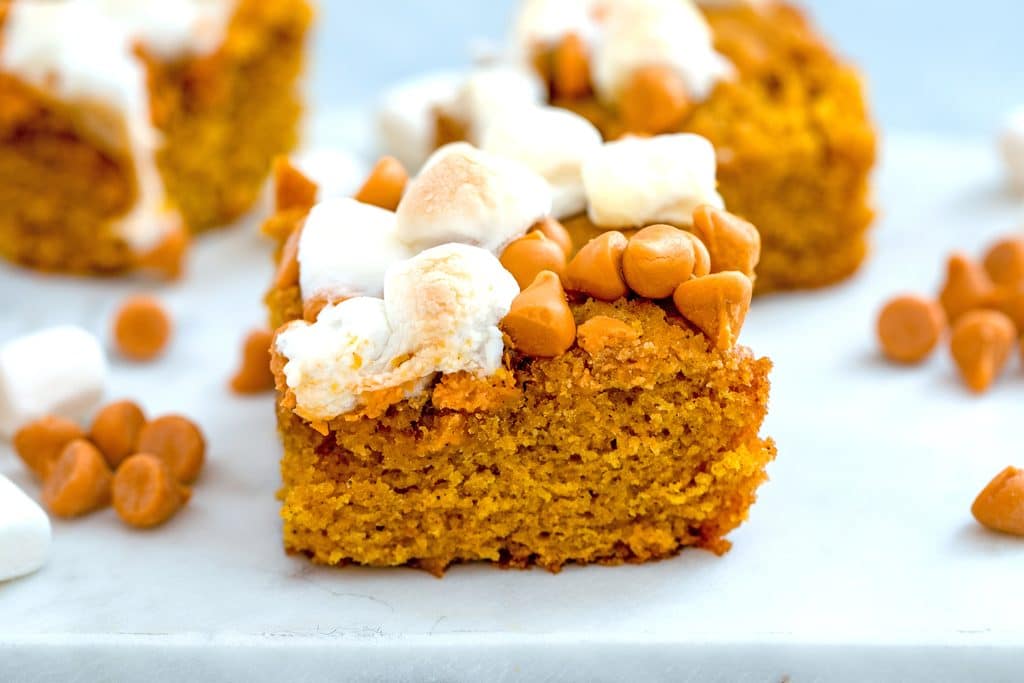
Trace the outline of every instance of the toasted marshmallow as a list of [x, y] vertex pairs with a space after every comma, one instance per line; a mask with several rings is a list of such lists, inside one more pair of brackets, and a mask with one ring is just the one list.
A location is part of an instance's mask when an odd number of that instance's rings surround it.
[[481, 247], [496, 253], [514, 239], [524, 234], [533, 223], [550, 213], [552, 202], [550, 186], [545, 179], [521, 163], [484, 152], [466, 143], [453, 143], [438, 150], [426, 163], [422, 171], [409, 185], [397, 209], [397, 237], [414, 253], [430, 247], [451, 242], [457, 242]]
[[582, 160], [602, 145], [601, 134], [590, 122], [578, 115], [563, 109], [538, 106], [495, 116], [482, 132], [479, 145], [483, 150], [519, 161], [544, 177], [551, 186], [553, 194], [552, 213], [559, 218], [581, 213], [586, 205], [580, 170]]
[[643, 138], [630, 137], [607, 143], [585, 160], [581, 171], [588, 204], [588, 212], [591, 222], [606, 228], [639, 227], [655, 223], [667, 223], [675, 225], [690, 225], [692, 210], [699, 204], [709, 204], [721, 208], [725, 205], [716, 190], [716, 164], [714, 148], [705, 138], [692, 134], [674, 134]]
[[690, 0], [632, 0], [628, 2], [611, 2], [607, 4], [603, 30], [599, 46], [592, 58], [591, 70], [595, 89], [601, 98], [613, 102], [637, 68], [650, 65], [663, 65], [673, 68], [682, 79], [693, 99], [704, 99], [709, 95], [715, 83], [731, 74], [732, 68], [728, 61], [713, 49], [711, 31], [704, 17]]
[[438, 108], [453, 101], [466, 75], [452, 72], [442, 72], [428, 75], [399, 85], [386, 93], [377, 110], [377, 127], [384, 152], [398, 158], [408, 169], [417, 169], [429, 156], [436, 146], [436, 126], [435, 113]]
[[354, 298], [323, 308], [316, 322], [292, 321], [276, 335], [276, 350], [288, 360], [283, 368], [286, 384], [296, 397], [295, 413], [308, 420], [328, 420], [359, 407], [368, 393], [401, 387], [406, 395], [416, 394], [437, 373], [469, 372], [482, 378], [491, 375], [501, 367], [503, 336], [498, 326], [520, 289], [495, 256], [482, 249], [462, 244], [444, 244], [392, 265], [385, 277], [384, 298]]
[[358, 296], [381, 296], [384, 274], [390, 265], [409, 256], [409, 250], [397, 239], [395, 213], [345, 197], [334, 197], [316, 204], [308, 214], [299, 239], [298, 252], [300, 283], [303, 299], [307, 301], [314, 298], [340, 299]]
[[92, 334], [78, 327], [66, 325], [50, 328], [15, 339], [0, 347], [0, 434], [11, 435], [26, 422], [51, 414], [74, 419], [83, 418], [103, 396], [107, 377], [107, 363], [99, 342]]
[[36, 571], [44, 565], [49, 555], [52, 534], [50, 522], [46, 514], [35, 501], [28, 497], [23, 491], [0, 473], [0, 582], [26, 575]]
[[1011, 114], [1006, 121], [1000, 139], [1000, 147], [1007, 171], [1010, 188], [1016, 193], [1024, 195], [1024, 106]]
[[599, 3], [595, 0], [525, 0], [522, 4], [515, 22], [513, 41], [520, 54], [527, 56], [539, 47], [548, 47], [559, 42], [565, 35], [574, 34], [589, 44], [594, 42], [599, 30], [599, 26], [596, 20], [596, 10]]
[[318, 186], [317, 199], [322, 200], [334, 197], [348, 197], [355, 193], [367, 176], [368, 170], [365, 164], [350, 154], [338, 149], [324, 148], [313, 148], [298, 152], [289, 158], [290, 163], [304, 175]]
[[461, 84], [451, 102], [442, 106], [450, 115], [467, 124], [470, 140], [477, 141], [482, 131], [494, 116], [539, 104], [546, 98], [546, 89], [538, 76], [530, 70], [518, 66], [497, 64], [481, 67], [471, 72]]

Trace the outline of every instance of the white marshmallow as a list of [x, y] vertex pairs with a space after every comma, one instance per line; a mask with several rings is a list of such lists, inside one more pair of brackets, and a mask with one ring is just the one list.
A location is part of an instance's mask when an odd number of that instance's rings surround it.
[[0, 434], [10, 435], [27, 422], [49, 414], [53, 414], [75, 419], [83, 418], [103, 396], [107, 377], [107, 364], [99, 341], [90, 333], [80, 328], [68, 325], [50, 328], [12, 340], [0, 348]]
[[36, 571], [44, 565], [49, 555], [52, 533], [49, 519], [41, 507], [10, 480], [0, 473], [0, 582], [26, 575]]
[[419, 392], [436, 373], [468, 372], [483, 378], [499, 370], [504, 345], [499, 325], [520, 288], [492, 254], [479, 248], [460, 244], [446, 244], [423, 252], [406, 261], [396, 263], [385, 274], [384, 299], [356, 298], [323, 308], [316, 322], [293, 321], [277, 334], [276, 349], [288, 360], [283, 369], [287, 385], [296, 397], [295, 413], [308, 420], [328, 420], [357, 408], [368, 393], [402, 386], [406, 396]]
[[418, 169], [434, 149], [436, 137], [435, 110], [443, 104], [452, 102], [464, 78], [462, 73], [446, 73], [431, 74], [397, 86], [386, 93], [377, 110], [376, 123], [383, 151], [397, 158], [409, 169]]
[[302, 151], [290, 157], [289, 161], [304, 175], [318, 185], [317, 199], [322, 200], [334, 197], [347, 197], [352, 195], [358, 190], [369, 173], [365, 164], [350, 154], [338, 149], [314, 148]]
[[1024, 195], [1024, 106], [1011, 114], [1006, 121], [1000, 139], [1000, 147], [1007, 171], [1010, 188], [1016, 193]]
[[599, 32], [599, 26], [595, 16], [600, 3], [596, 0], [525, 0], [521, 5], [514, 27], [513, 42], [520, 55], [528, 57], [537, 47], [550, 46], [557, 43], [567, 34], [575, 34], [587, 43], [592, 43]]
[[468, 133], [471, 141], [478, 142], [481, 131], [494, 116], [542, 103], [546, 96], [546, 89], [538, 76], [530, 70], [517, 66], [499, 64], [480, 67], [471, 72], [462, 83], [451, 102], [442, 106], [454, 117], [468, 125]]
[[348, 197], [334, 197], [316, 204], [308, 214], [300, 235], [297, 258], [300, 265], [300, 288], [305, 301], [318, 297], [337, 298], [360, 296], [381, 296], [385, 271], [393, 263], [409, 256], [409, 251], [397, 238], [395, 213], [372, 205], [362, 203]]
[[582, 169], [582, 177], [588, 201], [588, 215], [594, 224], [608, 228], [640, 227], [654, 223], [667, 223], [675, 225], [690, 225], [693, 208], [706, 203], [721, 208], [725, 205], [716, 190], [716, 164], [714, 148], [705, 138], [692, 134], [673, 134], [644, 138], [630, 137], [607, 143], [585, 160]]
[[486, 151], [519, 161], [544, 177], [552, 185], [553, 197], [552, 213], [559, 218], [577, 214], [585, 210], [586, 202], [579, 170], [583, 159], [602, 145], [600, 132], [583, 117], [563, 109], [537, 106], [495, 116], [483, 130], [480, 140], [480, 148]]
[[514, 239], [524, 234], [532, 224], [550, 213], [552, 202], [550, 186], [545, 179], [519, 162], [486, 153], [466, 143], [455, 143], [439, 149], [426, 163], [422, 171], [409, 185], [397, 209], [397, 237], [414, 252], [449, 242], [457, 242], [478, 246], [496, 253]]

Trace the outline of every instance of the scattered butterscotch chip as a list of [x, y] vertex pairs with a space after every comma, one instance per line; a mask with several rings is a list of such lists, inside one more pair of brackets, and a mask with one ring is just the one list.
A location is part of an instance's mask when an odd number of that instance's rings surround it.
[[601, 315], [597, 315], [587, 320], [578, 327], [577, 334], [577, 344], [592, 356], [606, 348], [635, 340], [639, 337], [640, 333], [627, 323], [612, 317]]
[[608, 231], [591, 240], [583, 246], [567, 266], [565, 278], [567, 288], [573, 291], [581, 292], [599, 300], [612, 301], [625, 296], [629, 291], [622, 273], [622, 259], [628, 240], [623, 233], [616, 231]]
[[116, 512], [125, 523], [135, 527], [148, 528], [162, 524], [173, 516], [190, 499], [191, 491], [176, 481], [171, 471], [162, 459], [147, 453], [137, 453], [125, 460], [114, 475], [112, 489], [112, 501]]
[[877, 334], [884, 355], [891, 360], [901, 363], [917, 363], [927, 357], [937, 345], [946, 325], [944, 310], [937, 302], [917, 295], [902, 295], [894, 298], [887, 303], [880, 312], [877, 323]]
[[531, 226], [528, 232], [539, 231], [547, 237], [559, 245], [559, 246], [568, 258], [572, 255], [573, 247], [572, 237], [562, 223], [552, 217], [548, 216], [541, 219]]
[[286, 210], [296, 208], [307, 210], [313, 206], [316, 202], [319, 186], [290, 163], [287, 157], [280, 156], [274, 159], [273, 168], [273, 184], [275, 192], [275, 212], [279, 213]]
[[512, 341], [515, 348], [527, 356], [540, 357], [553, 357], [561, 355], [571, 347], [576, 337], [576, 325], [558, 275], [550, 271], [543, 271], [537, 275], [533, 282], [513, 300], [509, 311], [501, 323], [503, 329]]
[[976, 520], [988, 529], [1019, 536], [1024, 536], [1024, 470], [1010, 466], [1002, 471], [982, 490], [973, 503], [971, 511]]
[[145, 271], [149, 271], [169, 280], [173, 280], [179, 278], [183, 270], [186, 255], [191, 238], [187, 229], [184, 225], [178, 224], [166, 232], [156, 246], [136, 257], [136, 268]]
[[730, 348], [735, 344], [750, 306], [752, 294], [752, 282], [743, 273], [736, 271], [724, 271], [689, 280], [680, 284], [673, 295], [673, 300], [680, 314], [703, 332], [715, 348], [722, 350]]
[[1001, 240], [990, 247], [984, 256], [983, 263], [985, 269], [991, 280], [998, 285], [1013, 287], [1024, 284], [1024, 239], [1018, 238], [1009, 238]]
[[231, 380], [230, 385], [233, 391], [240, 394], [248, 394], [259, 393], [273, 390], [275, 385], [275, 378], [270, 369], [270, 346], [274, 334], [268, 330], [253, 330], [246, 336], [243, 345], [240, 367]]
[[511, 242], [504, 250], [500, 258], [501, 263], [515, 278], [521, 289], [528, 287], [540, 272], [547, 270], [556, 273], [560, 278], [564, 277], [566, 266], [566, 255], [560, 246], [538, 229]]
[[661, 133], [672, 129], [685, 117], [692, 104], [688, 96], [686, 84], [677, 72], [669, 66], [652, 64], [636, 68], [626, 83], [620, 96], [621, 116], [624, 123], [629, 130], [641, 133], [654, 134]]
[[406, 169], [398, 160], [390, 156], [384, 156], [379, 159], [362, 186], [353, 197], [358, 201], [392, 211], [397, 208], [409, 179]]
[[193, 422], [182, 416], [176, 415], [165, 415], [145, 424], [140, 432], [136, 451], [154, 455], [165, 461], [177, 480], [184, 483], [192, 483], [197, 478], [204, 461], [205, 453], [205, 441], [200, 430]]
[[128, 358], [141, 361], [150, 360], [156, 357], [164, 350], [170, 337], [172, 325], [169, 315], [163, 305], [153, 297], [140, 295], [128, 298], [121, 306], [115, 315], [113, 332], [115, 345], [120, 353]]
[[145, 416], [141, 408], [134, 402], [127, 399], [108, 404], [97, 413], [90, 428], [89, 437], [101, 452], [112, 469], [116, 468], [126, 457], [133, 453], [141, 430], [145, 423]]
[[76, 517], [103, 507], [109, 504], [112, 477], [110, 469], [99, 450], [91, 443], [84, 439], [76, 439], [66, 445], [57, 461], [45, 481], [42, 492], [44, 504], [52, 514], [62, 517]]
[[1001, 288], [996, 299], [995, 308], [1005, 314], [1013, 321], [1019, 332], [1024, 332], [1024, 289]]
[[950, 347], [953, 358], [966, 385], [974, 392], [981, 393], [988, 389], [1004, 367], [1012, 349], [1016, 338], [1016, 330], [1011, 320], [1001, 312], [983, 309], [964, 312], [953, 325]]
[[711, 272], [711, 264], [709, 251], [701, 239], [692, 233], [683, 231], [683, 235], [690, 240], [694, 253], [693, 277], [703, 277]]
[[945, 311], [948, 320], [952, 323], [961, 315], [972, 310], [992, 305], [995, 300], [996, 288], [986, 272], [980, 265], [963, 253], [957, 252], [948, 257], [946, 278], [939, 295], [939, 300]]
[[636, 293], [648, 298], [657, 299], [671, 296], [680, 283], [689, 280], [694, 271], [695, 259], [692, 240], [684, 231], [668, 225], [656, 224], [641, 229], [630, 238], [623, 254], [622, 271], [627, 285]]
[[755, 267], [759, 261], [761, 245], [759, 232], [752, 224], [727, 211], [705, 204], [695, 208], [692, 215], [693, 230], [697, 237], [705, 244], [710, 256], [710, 272], [739, 271], [753, 280]]
[[299, 278], [298, 250], [302, 227], [300, 224], [289, 235], [283, 245], [279, 256], [278, 265], [275, 275], [273, 285], [278, 290], [298, 284]]
[[551, 56], [551, 85], [552, 95], [557, 98], [576, 99], [586, 96], [591, 90], [590, 77], [589, 56], [586, 43], [575, 33], [566, 34], [554, 49]]
[[42, 481], [46, 479], [66, 445], [74, 440], [84, 438], [85, 434], [78, 424], [68, 419], [56, 416], [45, 416], [23, 426], [13, 435], [12, 444], [15, 451], [29, 470]]

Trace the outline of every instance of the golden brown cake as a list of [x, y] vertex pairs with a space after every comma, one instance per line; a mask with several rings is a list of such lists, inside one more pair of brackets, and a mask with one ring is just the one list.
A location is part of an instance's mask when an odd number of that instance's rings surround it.
[[38, 269], [110, 274], [141, 266], [176, 274], [188, 233], [227, 223], [249, 208], [259, 194], [272, 158], [294, 146], [301, 107], [297, 87], [311, 11], [307, 0], [171, 0], [157, 4], [127, 3], [120, 0], [62, 0], [46, 3], [0, 0], [0, 209], [0, 255]]
[[[662, 559], [689, 545], [723, 553], [730, 546], [724, 536], [744, 520], [776, 447], [758, 433], [768, 405], [770, 361], [735, 343], [750, 299], [759, 243], [754, 227], [705, 202], [708, 179], [688, 185], [677, 180], [704, 161], [676, 154], [677, 165], [640, 179], [659, 188], [659, 204], [685, 207], [679, 226], [657, 225], [627, 233], [608, 229], [586, 244], [569, 244], [564, 227], [550, 217], [551, 187], [524, 165], [459, 143], [439, 150], [418, 177], [410, 181], [394, 211], [346, 198], [323, 199], [309, 210], [314, 194], [293, 168], [278, 167], [278, 213], [266, 226], [282, 243], [277, 274], [266, 299], [276, 334], [271, 349], [278, 391], [277, 422], [283, 445], [281, 499], [285, 548], [322, 564], [415, 565], [440, 575], [452, 562], [485, 560], [516, 568], [536, 564], [555, 572], [567, 562], [614, 564]], [[600, 186], [616, 200], [587, 197], [603, 218], [611, 208], [652, 211], [627, 181], [608, 177]], [[666, 148], [685, 141], [698, 157], [710, 144], [654, 137], [628, 149], [633, 165], [649, 165]], [[379, 187], [398, 182], [383, 174], [379, 165], [357, 196], [390, 196]], [[613, 148], [598, 156], [614, 163], [622, 151]]]

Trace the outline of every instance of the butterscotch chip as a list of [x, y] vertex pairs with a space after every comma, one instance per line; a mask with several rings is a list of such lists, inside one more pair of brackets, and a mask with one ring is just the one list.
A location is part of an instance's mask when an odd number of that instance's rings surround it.
[[752, 224], [724, 210], [705, 204], [695, 208], [692, 215], [693, 231], [704, 244], [709, 252], [711, 272], [738, 271], [752, 279], [755, 275], [755, 267], [759, 261], [761, 245], [759, 232]]
[[599, 300], [612, 301], [626, 296], [629, 290], [622, 274], [622, 258], [629, 240], [619, 231], [609, 231], [598, 236], [584, 245], [567, 266], [565, 277], [567, 289], [583, 293]]
[[668, 225], [656, 224], [641, 229], [630, 238], [623, 254], [622, 271], [627, 285], [638, 294], [645, 297], [655, 299], [671, 296], [680, 283], [690, 279], [694, 269], [695, 257], [692, 241], [684, 231]]
[[946, 326], [945, 314], [941, 306], [935, 301], [917, 295], [902, 295], [890, 300], [880, 312], [877, 323], [877, 334], [884, 355], [891, 360], [901, 363], [917, 363], [927, 357], [936, 346]]
[[508, 313], [502, 321], [502, 328], [512, 341], [515, 348], [525, 355], [535, 357], [553, 357], [561, 355], [571, 347], [576, 337], [576, 326], [572, 312], [569, 307], [558, 275], [550, 271], [543, 271], [537, 275], [533, 282], [513, 300]]
[[275, 378], [270, 369], [270, 347], [274, 334], [268, 330], [253, 330], [244, 339], [240, 367], [231, 380], [230, 385], [233, 391], [240, 394], [248, 394], [259, 393], [273, 390], [275, 385]]
[[138, 453], [126, 459], [113, 478], [112, 495], [113, 505], [119, 517], [127, 524], [141, 528], [148, 528], [160, 525], [172, 517], [189, 500], [191, 493], [189, 489], [179, 484], [165, 462], [152, 454]]
[[573, 247], [572, 239], [568, 231], [561, 222], [549, 216], [541, 219], [530, 228], [528, 232], [539, 231], [558, 245], [568, 258], [572, 255]]
[[692, 233], [683, 231], [683, 235], [690, 240], [694, 253], [693, 277], [703, 277], [711, 272], [711, 264], [709, 251], [701, 239]]
[[1016, 338], [1015, 328], [1011, 320], [1004, 314], [997, 311], [980, 309], [964, 313], [954, 322], [950, 346], [953, 358], [966, 385], [974, 392], [981, 393], [988, 389], [1004, 367], [1012, 349]]
[[592, 356], [606, 348], [630, 342], [638, 338], [641, 334], [626, 322], [608, 316], [598, 315], [587, 320], [578, 327], [577, 334], [577, 344]]
[[13, 436], [12, 443], [15, 451], [29, 470], [42, 481], [46, 479], [64, 448], [71, 441], [85, 437], [84, 431], [73, 421], [57, 416], [45, 416], [21, 427]]
[[987, 528], [1004, 533], [1020, 536], [1024, 536], [1024, 470], [1010, 466], [1002, 471], [979, 493], [972, 506], [971, 511], [976, 520]]
[[620, 96], [620, 109], [624, 124], [630, 131], [651, 134], [661, 133], [675, 128], [686, 115], [692, 106], [684, 81], [671, 67], [660, 65], [650, 65], [637, 68], [627, 82]]
[[991, 280], [998, 285], [1016, 287], [1024, 283], [1024, 239], [1017, 238], [1003, 239], [991, 246], [984, 256], [983, 263], [985, 269]]
[[205, 458], [205, 442], [202, 433], [194, 423], [183, 416], [175, 415], [166, 415], [149, 422], [140, 431], [136, 451], [154, 455], [165, 461], [177, 480], [184, 483], [192, 483], [197, 478]]
[[576, 99], [584, 97], [591, 91], [589, 58], [587, 45], [576, 33], [570, 33], [565, 36], [554, 49], [551, 56], [551, 90], [554, 97], [570, 99]]
[[726, 271], [688, 280], [680, 284], [673, 295], [673, 300], [680, 314], [704, 333], [716, 349], [724, 350], [732, 347], [737, 340], [750, 305], [752, 294], [752, 282], [743, 273], [736, 271]]
[[101, 452], [109, 465], [114, 470], [128, 456], [133, 453], [141, 430], [145, 423], [145, 416], [141, 408], [134, 402], [126, 400], [109, 403], [97, 413], [91, 425], [89, 437]]
[[957, 252], [950, 255], [947, 264], [946, 278], [939, 295], [939, 300], [945, 311], [949, 321], [953, 322], [961, 315], [968, 311], [993, 305], [996, 299], [997, 289], [986, 272], [980, 265], [963, 253]]
[[401, 199], [409, 179], [408, 173], [402, 164], [392, 156], [384, 156], [379, 159], [362, 186], [353, 197], [358, 201], [369, 204], [391, 211], [395, 211]]
[[91, 443], [83, 439], [76, 439], [66, 445], [45, 481], [42, 492], [44, 504], [52, 514], [62, 517], [76, 517], [109, 505], [112, 474], [100, 451]]
[[566, 255], [560, 246], [537, 230], [513, 241], [504, 249], [499, 261], [515, 278], [521, 289], [527, 288], [541, 271], [551, 271], [557, 274], [560, 278], [564, 277], [566, 266]]
[[287, 157], [281, 156], [274, 159], [273, 168], [273, 182], [275, 194], [275, 211], [279, 212], [296, 208], [307, 210], [313, 206], [316, 202], [319, 186], [290, 163]]
[[191, 239], [188, 231], [184, 225], [176, 225], [167, 232], [155, 247], [137, 256], [135, 265], [138, 269], [151, 272], [161, 277], [171, 280], [178, 279], [183, 272], [185, 259]]
[[298, 251], [302, 228], [300, 224], [291, 232], [282, 247], [273, 283], [274, 288], [283, 289], [298, 284], [300, 273], [298, 259]]
[[158, 356], [165, 348], [169, 340], [172, 326], [170, 318], [163, 305], [153, 297], [141, 295], [131, 297], [124, 302], [115, 315], [113, 334], [115, 344], [119, 352], [127, 358], [141, 361], [150, 360]]
[[1005, 287], [997, 291], [995, 308], [1008, 316], [1014, 323], [1018, 331], [1024, 333], [1024, 289], [1016, 289]]

